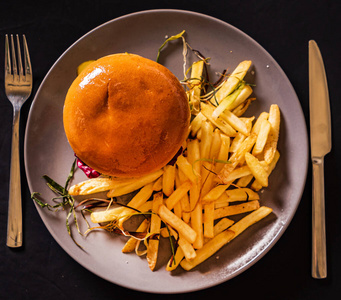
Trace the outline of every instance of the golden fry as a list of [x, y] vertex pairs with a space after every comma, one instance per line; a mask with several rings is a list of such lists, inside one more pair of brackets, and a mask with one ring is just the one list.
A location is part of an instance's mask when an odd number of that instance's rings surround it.
[[232, 239], [234, 235], [234, 232], [230, 230], [227, 230], [222, 232], [206, 243], [202, 248], [197, 250], [196, 253], [196, 257], [190, 261], [185, 259], [180, 263], [181, 267], [187, 271], [191, 270], [192, 269], [210, 257], [214, 254]]
[[218, 176], [222, 181], [222, 182], [226, 184], [229, 182], [226, 178], [228, 178], [229, 174], [235, 169], [240, 162], [244, 159], [245, 153], [250, 152], [255, 142], [256, 142], [257, 136], [256, 134], [252, 134], [246, 138], [234, 154], [230, 157], [229, 162], [231, 163], [225, 164]]
[[245, 159], [248, 166], [249, 167], [251, 172], [256, 179], [263, 187], [267, 187], [268, 185], [268, 174], [264, 168], [256, 157], [249, 153], [246, 153], [245, 155]]
[[162, 178], [162, 185], [163, 193], [167, 196], [171, 195], [174, 191], [175, 179], [176, 168], [174, 167], [176, 166], [168, 165], [164, 167], [164, 172]]
[[[153, 205], [152, 209], [154, 213], [151, 215], [150, 228], [150, 233], [153, 234], [160, 234], [161, 223], [161, 219], [160, 218], [157, 214], [157, 212], [160, 206], [163, 205], [163, 198], [162, 193], [158, 193], [154, 195], [153, 201]], [[146, 256], [149, 267], [153, 272], [154, 270], [156, 265], [158, 253], [159, 243], [159, 238], [150, 238], [148, 243], [147, 256]]]
[[229, 216], [240, 214], [258, 209], [260, 206], [258, 199], [257, 200], [251, 201], [241, 204], [233, 205], [221, 208], [215, 210], [214, 215], [214, 219], [218, 219]]
[[214, 204], [212, 201], [211, 203], [205, 204], [204, 207], [204, 237], [209, 238], [213, 238], [214, 236]]
[[271, 126], [270, 122], [267, 120], [263, 120], [263, 121], [261, 124], [260, 128], [255, 145], [252, 152], [253, 155], [257, 155], [261, 153], [262, 152], [267, 141]]
[[215, 97], [219, 103], [233, 91], [244, 77], [245, 77], [246, 73], [250, 67], [252, 62], [250, 61], [242, 61], [222, 85], [220, 89], [216, 93]]
[[132, 192], [137, 190], [141, 188], [147, 184], [153, 182], [159, 178], [163, 173], [162, 169], [141, 177], [132, 183], [129, 184], [122, 187], [112, 189], [107, 193], [107, 197], [110, 198], [124, 195]]
[[270, 164], [274, 157], [277, 149], [277, 145], [279, 136], [280, 122], [280, 111], [278, 105], [271, 105], [269, 113], [269, 117], [268, 120], [271, 125], [271, 128], [268, 137], [267, 141], [264, 147], [264, 159], [267, 164]]
[[169, 210], [165, 205], [161, 205], [158, 212], [159, 215], [162, 220], [163, 221], [168, 224], [172, 227], [179, 232], [180, 235], [181, 233], [186, 240], [193, 244], [197, 236], [197, 233], [186, 223]]
[[166, 201], [166, 205], [168, 208], [169, 209], [173, 209], [176, 203], [178, 203], [181, 199], [183, 197], [187, 194], [190, 189], [192, 184], [190, 181], [186, 181], [173, 192]]

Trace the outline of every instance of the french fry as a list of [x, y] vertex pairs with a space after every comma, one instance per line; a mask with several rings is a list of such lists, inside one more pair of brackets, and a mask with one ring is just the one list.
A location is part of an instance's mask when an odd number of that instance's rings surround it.
[[210, 191], [210, 192], [205, 195], [202, 200], [204, 204], [205, 203], [208, 203], [218, 199], [226, 190], [230, 185], [231, 184], [227, 184], [223, 185], [218, 185], [211, 190]]
[[[152, 183], [143, 187], [132, 199], [128, 204], [127, 206], [128, 206], [132, 208], [138, 209], [143, 212], [145, 212], [151, 210], [150, 206], [147, 204], [153, 192], [153, 183]], [[123, 227], [123, 223], [132, 216], [135, 212], [134, 210], [127, 207], [125, 211], [120, 214], [118, 218], [119, 219], [119, 223], [118, 223], [120, 227]]]
[[225, 207], [230, 205], [230, 202], [226, 201], [223, 201], [219, 202], [214, 202], [214, 208], [217, 209]]
[[161, 205], [159, 209], [158, 213], [163, 222], [167, 223], [181, 234], [182, 234], [184, 238], [186, 238], [188, 242], [193, 243], [194, 243], [195, 240], [197, 236], [197, 234], [189, 225], [179, 218], [173, 213], [164, 205]]
[[181, 235], [180, 233], [178, 243], [182, 250], [184, 255], [187, 260], [191, 260], [195, 258], [196, 257], [196, 253], [191, 243], [187, 241], [188, 240]]
[[211, 146], [209, 157], [212, 159], [217, 159], [218, 157], [221, 146], [221, 134], [219, 129], [217, 128], [216, 128], [213, 133], [212, 145]]
[[202, 161], [201, 163], [202, 165], [201, 173], [202, 177], [202, 183], [201, 194], [204, 195], [210, 190], [213, 183], [213, 180], [214, 174], [210, 172], [213, 171], [214, 166], [213, 163], [211, 156], [210, 158], [211, 147], [213, 139], [213, 126], [208, 122], [203, 122], [202, 125], [202, 133], [203, 131], [202, 139], [200, 145], [200, 153]]
[[255, 122], [255, 123], [252, 128], [251, 133], [254, 133], [258, 135], [261, 125], [263, 121], [264, 120], [268, 120], [269, 114], [268, 112], [262, 112], [259, 116]]
[[250, 135], [251, 133], [251, 131], [253, 126], [253, 122], [255, 118], [254, 116], [248, 118], [244, 117], [239, 117], [240, 120], [245, 124], [247, 128], [247, 131]]
[[246, 138], [234, 154], [230, 157], [229, 162], [231, 163], [225, 165], [222, 169], [218, 176], [221, 181], [226, 184], [228, 183], [228, 179], [227, 181], [228, 176], [244, 158], [246, 152], [250, 152], [256, 140], [257, 136], [256, 134], [251, 134]]
[[273, 209], [263, 206], [253, 212], [243, 218], [239, 221], [232, 225], [229, 229], [222, 232], [209, 241], [200, 249], [196, 251], [196, 256], [193, 260], [189, 261], [185, 259], [180, 264], [183, 269], [188, 271], [192, 269], [210, 257], [214, 254], [225, 245], [235, 238], [248, 228], [257, 222], [269, 215]]
[[203, 177], [203, 183], [201, 189], [201, 196], [205, 196], [216, 184], [215, 180], [216, 178], [216, 176], [214, 170], [214, 165], [212, 164], [210, 165], [208, 165], [206, 169], [202, 170], [207, 172], [205, 172], [206, 174], [204, 179]]
[[120, 206], [118, 207], [117, 207], [102, 211], [95, 211], [91, 213], [90, 218], [92, 223], [103, 223], [112, 221], [118, 219], [118, 218], [123, 212], [128, 210], [126, 207]]
[[252, 102], [256, 100], [256, 98], [250, 98], [248, 99], [232, 110], [231, 110], [237, 117], [241, 117], [246, 111], [248, 109]]
[[182, 211], [182, 216], [183, 220], [187, 223], [189, 223], [190, 219], [190, 210], [191, 212], [189, 197], [187, 193], [180, 199], [180, 200]]
[[[125, 253], [129, 253], [134, 251], [136, 246], [139, 240], [134, 237], [130, 237], [122, 249], [122, 252]], [[149, 224], [149, 220], [148, 219], [144, 219], [137, 229], [136, 232], [146, 232], [148, 228]]]
[[93, 178], [79, 183], [74, 185], [69, 188], [69, 194], [73, 196], [82, 195], [86, 195], [107, 191], [111, 189], [124, 186], [136, 181], [136, 179], [113, 179], [106, 177], [100, 177], [96, 178]]
[[145, 203], [147, 202], [147, 201], [151, 196], [153, 192], [153, 183], [150, 183], [146, 185], [128, 202], [128, 206], [132, 208], [138, 209], [140, 207]]
[[[153, 207], [152, 209], [154, 213], [151, 215], [150, 228], [150, 233], [153, 234], [160, 234], [161, 222], [161, 220], [157, 213], [160, 206], [163, 205], [163, 197], [161, 192], [155, 194], [153, 200]], [[157, 261], [158, 252], [159, 244], [159, 238], [150, 238], [148, 242], [147, 254], [146, 258], [150, 269], [154, 271]]]
[[147, 201], [146, 203], [142, 204], [139, 208], [140, 211], [143, 212], [147, 212], [152, 210], [152, 201]]
[[181, 203], [179, 202], [177, 202], [174, 206], [173, 210], [175, 215], [181, 219], [182, 219], [182, 210]]
[[191, 78], [190, 83], [192, 87], [191, 86], [190, 95], [190, 103], [192, 106], [192, 113], [197, 115], [200, 111], [200, 102], [201, 90], [202, 75], [204, 66], [204, 62], [205, 61], [201, 60], [192, 64], [191, 73]]
[[188, 181], [188, 180], [187, 176], [183, 173], [181, 169], [177, 168], [176, 167], [175, 182], [175, 187], [177, 188], [186, 181]]
[[253, 149], [252, 154], [256, 156], [262, 152], [267, 141], [271, 126], [270, 122], [267, 120], [263, 120], [263, 121], [261, 124], [259, 132], [257, 138], [256, 142]]
[[267, 141], [264, 147], [264, 159], [267, 164], [270, 164], [274, 157], [276, 152], [279, 135], [280, 123], [280, 111], [278, 105], [271, 105], [270, 108], [268, 121], [270, 122], [271, 126]]
[[[267, 171], [269, 177], [275, 167], [280, 157], [280, 155], [278, 151], [276, 151], [274, 158], [268, 166]], [[262, 187], [262, 185], [256, 180], [252, 183], [251, 188], [256, 191], [257, 191], [261, 189]]]
[[129, 184], [122, 187], [112, 189], [107, 193], [107, 197], [110, 198], [124, 195], [132, 192], [137, 190], [141, 188], [147, 184], [153, 182], [159, 178], [163, 173], [162, 169], [159, 170], [154, 172], [150, 174], [143, 176], [139, 178], [134, 182]]
[[248, 184], [252, 181], [253, 177], [253, 175], [251, 174], [249, 175], [244, 176], [240, 178], [239, 178], [236, 184], [236, 185], [240, 187], [244, 187], [248, 186]]
[[252, 211], [258, 209], [260, 206], [258, 199], [253, 201], [251, 201], [241, 204], [233, 205], [221, 208], [215, 210], [214, 215], [214, 219], [219, 219], [221, 218], [230, 216], [244, 213]]
[[196, 182], [197, 184], [201, 173], [201, 171], [200, 156], [200, 145], [198, 140], [196, 139], [194, 140], [189, 140], [187, 146], [187, 159], [189, 163], [192, 167], [192, 169], [194, 173], [197, 178]]
[[[204, 240], [203, 235], [203, 219], [202, 206], [201, 201], [197, 202], [195, 206], [191, 212], [191, 226], [196, 233], [197, 234], [196, 239], [193, 244], [194, 249], [200, 249], [203, 245]], [[190, 196], [190, 198], [192, 194], [191, 192]]]
[[241, 133], [237, 133], [237, 134], [234, 138], [230, 146], [230, 152], [234, 153], [234, 151], [235, 153], [240, 146], [241, 144], [245, 139], [246, 137], [247, 136]]
[[246, 216], [231, 226], [229, 229], [230, 230], [234, 232], [234, 238], [241, 234], [243, 231], [249, 227], [267, 216], [272, 212], [271, 208], [264, 206], [262, 206], [257, 209]]
[[203, 122], [202, 123], [202, 136], [200, 146], [200, 155], [202, 159], [207, 159], [210, 157], [210, 153], [213, 137], [213, 127], [211, 123], [206, 121], [205, 121]]
[[205, 121], [206, 119], [206, 117], [201, 113], [203, 112], [199, 112], [194, 118], [191, 123], [191, 134], [194, 138], [196, 136], [201, 128], [202, 121]]
[[193, 184], [190, 189], [189, 195], [190, 207], [190, 214], [191, 226], [196, 233], [197, 233], [197, 237], [193, 245], [195, 249], [201, 248], [203, 244], [203, 230], [202, 209], [202, 205], [200, 199], [200, 185], [197, 184]]
[[201, 141], [202, 130], [200, 126], [199, 132], [198, 130], [196, 137], [199, 141]]
[[215, 236], [222, 232], [234, 224], [234, 221], [230, 219], [226, 218], [221, 218], [214, 227], [214, 236]]
[[236, 68], [228, 78], [222, 85], [220, 89], [216, 93], [215, 97], [219, 103], [233, 91], [244, 77], [245, 77], [246, 73], [250, 67], [252, 62], [250, 61], [242, 61]]
[[225, 193], [229, 202], [240, 201], [260, 200], [259, 194], [249, 188], [238, 188], [231, 190], [227, 190]]
[[172, 235], [168, 229], [167, 227], [162, 227], [160, 230], [160, 235], [164, 238], [169, 238], [171, 235], [172, 237]]
[[205, 204], [204, 207], [204, 237], [209, 238], [213, 238], [214, 236], [214, 202], [210, 202], [212, 203]]
[[222, 119], [228, 123], [233, 128], [238, 132], [239, 132], [247, 136], [249, 135], [249, 132], [247, 127], [246, 124], [231, 112], [229, 111], [225, 111], [220, 115]]
[[209, 238], [213, 238], [214, 236], [214, 229], [213, 231], [214, 223], [214, 204], [212, 201], [211, 203], [205, 204], [204, 205], [204, 237]]
[[232, 111], [238, 107], [239, 107], [239, 110], [241, 110], [242, 106], [245, 106], [246, 101], [250, 100], [250, 102], [254, 100], [252, 99], [248, 99], [248, 98], [252, 93], [253, 91], [250, 85], [244, 85], [242, 89], [234, 102], [229, 105], [226, 109]]
[[250, 168], [246, 165], [243, 166], [238, 168], [235, 168], [225, 179], [226, 182], [232, 182], [237, 179], [251, 174], [251, 172]]
[[247, 165], [249, 168], [251, 172], [256, 179], [263, 187], [267, 187], [268, 185], [268, 174], [264, 168], [256, 157], [249, 153], [245, 153], [245, 158]]
[[196, 250], [196, 257], [190, 261], [185, 259], [181, 261], [180, 265], [184, 270], [188, 271], [192, 269], [210, 257], [214, 254], [231, 240], [232, 240], [233, 236], [234, 236], [234, 232], [230, 230], [227, 230], [222, 232], [213, 238], [208, 241], [201, 249]]
[[234, 103], [241, 92], [245, 84], [242, 84], [242, 85], [231, 93], [231, 94], [224, 98], [214, 110], [212, 114], [212, 116], [215, 120], [216, 119], [223, 113], [228, 111], [228, 107], [232, 105], [232, 103]]
[[215, 205], [215, 209], [222, 207], [228, 206], [230, 204], [228, 200], [229, 200], [229, 199], [226, 193], [224, 192], [219, 198], [214, 201]]
[[128, 205], [130, 208], [126, 207], [120, 207], [111, 209], [104, 211], [95, 211], [91, 213], [90, 218], [93, 223], [100, 223], [107, 222], [120, 219], [121, 224], [129, 215], [135, 212], [132, 208], [133, 208], [137, 209], [145, 203], [151, 196], [153, 192], [153, 182], [145, 186], [129, 201]]
[[164, 172], [162, 176], [162, 188], [163, 192], [167, 197], [171, 195], [174, 191], [175, 179], [176, 167], [172, 165], [168, 165], [164, 167]]
[[173, 209], [176, 203], [178, 203], [181, 199], [183, 197], [187, 194], [190, 189], [192, 184], [190, 181], [186, 181], [173, 192], [165, 202], [169, 210]]
[[176, 163], [178, 167], [186, 176], [192, 183], [196, 183], [198, 180], [200, 175], [193, 172], [193, 170], [196, 170], [193, 167], [183, 155], [179, 155], [181, 156], [178, 156]]
[[157, 192], [162, 190], [162, 186], [163, 176], [161, 176], [154, 182], [153, 187], [153, 191], [157, 191]]
[[212, 114], [215, 108], [210, 105], [202, 103], [201, 106], [201, 111], [204, 116], [213, 124], [217, 127], [224, 133], [228, 136], [233, 137], [235, 136], [237, 132], [233, 129], [233, 127], [220, 117], [216, 118], [216, 119], [212, 117]]
[[228, 161], [230, 146], [230, 137], [226, 136], [225, 134], [221, 134], [221, 146], [218, 155], [218, 161], [223, 161], [221, 162], [217, 162], [215, 167], [215, 171], [216, 173], [220, 173], [220, 172], [223, 167], [225, 163], [221, 163], [223, 162], [227, 162]]

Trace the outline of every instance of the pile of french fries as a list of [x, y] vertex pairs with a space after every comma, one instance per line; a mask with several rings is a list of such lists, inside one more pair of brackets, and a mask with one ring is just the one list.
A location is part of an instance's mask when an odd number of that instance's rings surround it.
[[[135, 192], [135, 196], [124, 206], [109, 207], [104, 210], [91, 212], [91, 222], [98, 223], [115, 222], [116, 226], [124, 231], [124, 222], [139, 212], [144, 214], [149, 213], [150, 218], [144, 218], [135, 232], [145, 232], [144, 247], [139, 239], [131, 235], [122, 249], [124, 253], [135, 252], [139, 255], [145, 255], [150, 269], [155, 270], [161, 237], [167, 238], [171, 237], [174, 242], [173, 253], [166, 267], [169, 272], [180, 266], [185, 270], [190, 270], [207, 259], [253, 224], [264, 218], [272, 212], [271, 208], [260, 205], [259, 191], [268, 185], [268, 179], [280, 156], [277, 148], [280, 124], [280, 112], [277, 105], [271, 105], [268, 112], [261, 113], [258, 118], [242, 116], [254, 99], [250, 97], [253, 91], [243, 80], [251, 65], [251, 61], [244, 61], [215, 89], [214, 93], [203, 95], [202, 88], [202, 76], [204, 60], [192, 64], [190, 85], [187, 91], [193, 114], [188, 138], [183, 146], [184, 151], [177, 159], [175, 165], [167, 165], [162, 169], [142, 177], [129, 179], [102, 177], [88, 180], [72, 186], [68, 192], [72, 195], [88, 195], [99, 192], [107, 191], [107, 198], [113, 198]], [[236, 222], [230, 217], [238, 216]]]

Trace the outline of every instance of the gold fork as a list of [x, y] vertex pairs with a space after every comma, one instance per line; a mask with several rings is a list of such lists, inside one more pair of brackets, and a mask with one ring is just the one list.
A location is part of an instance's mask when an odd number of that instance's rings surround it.
[[[20, 111], [23, 104], [28, 98], [30, 96], [32, 89], [32, 70], [28, 48], [25, 35], [23, 35], [23, 45], [24, 69], [22, 63], [19, 36], [16, 35], [17, 48], [15, 45], [13, 35], [10, 36], [11, 48], [8, 35], [5, 35], [5, 92], [7, 97], [13, 106], [13, 123], [11, 157], [10, 178], [9, 197], [8, 216], [7, 239], [7, 246], [12, 247], [18, 247], [22, 246], [22, 239], [23, 235], [22, 224], [22, 206], [21, 199], [20, 164], [19, 141], [19, 131]], [[15, 47], [17, 49], [17, 59], [16, 56]]]

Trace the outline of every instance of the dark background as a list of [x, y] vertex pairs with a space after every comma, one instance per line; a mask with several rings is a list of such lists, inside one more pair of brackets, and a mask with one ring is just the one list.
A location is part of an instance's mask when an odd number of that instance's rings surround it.
[[[257, 263], [244, 273], [225, 283], [203, 291], [180, 295], [161, 295], [165, 300], [175, 297], [179, 299], [199, 297], [222, 297], [232, 299], [338, 299], [341, 292], [341, 246], [340, 195], [338, 187], [341, 178], [340, 169], [341, 138], [338, 132], [340, 125], [340, 88], [341, 8], [340, 1], [265, 1], [220, 1], [116, 1], [15, 1], [1, 0], [0, 5], [0, 58], [4, 57], [4, 34], [9, 33], [25, 33], [28, 40], [34, 76], [34, 83], [32, 95], [22, 108], [21, 131], [22, 186], [24, 229], [24, 246], [19, 249], [11, 249], [6, 246], [6, 239], [12, 107], [5, 95], [3, 85], [3, 71], [0, 71], [0, 284], [0, 299], [123, 299], [133, 299], [155, 299], [161, 296], [129, 290], [106, 281], [92, 274], [77, 263], [56, 243], [43, 224], [30, 197], [25, 177], [23, 159], [23, 146], [25, 126], [31, 103], [40, 84], [51, 66], [68, 47], [90, 30], [117, 17], [137, 11], [160, 8], [185, 9], [207, 14], [220, 19], [240, 29], [257, 41], [269, 52], [284, 70], [292, 84], [300, 100], [309, 130], [308, 41], [312, 39], [316, 40], [323, 55], [328, 80], [331, 103], [333, 145], [331, 153], [325, 157], [325, 171], [327, 234], [328, 278], [321, 281], [311, 278], [311, 214], [312, 180], [310, 163], [305, 188], [301, 202], [291, 224], [277, 244]], [[0, 59], [0, 70], [3, 70], [3, 59]]]

